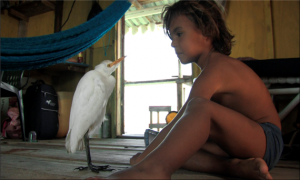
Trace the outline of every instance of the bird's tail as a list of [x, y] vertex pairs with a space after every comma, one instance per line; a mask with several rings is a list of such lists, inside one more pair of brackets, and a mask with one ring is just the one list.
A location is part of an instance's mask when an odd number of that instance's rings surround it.
[[77, 149], [78, 150], [83, 150], [84, 148], [84, 143], [81, 137], [80, 139], [76, 138], [76, 135], [72, 135], [72, 133], [71, 128], [68, 133], [65, 142], [66, 140], [65, 146], [67, 150], [68, 153], [75, 153]]

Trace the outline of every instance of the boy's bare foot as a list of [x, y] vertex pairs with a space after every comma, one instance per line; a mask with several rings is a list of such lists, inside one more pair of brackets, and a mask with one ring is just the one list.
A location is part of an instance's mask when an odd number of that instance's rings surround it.
[[231, 161], [235, 164], [235, 168], [233, 170], [234, 172], [232, 173], [238, 177], [239, 177], [247, 179], [273, 179], [268, 170], [268, 167], [266, 163], [263, 159], [259, 158], [252, 158], [244, 160], [240, 159], [234, 159]]

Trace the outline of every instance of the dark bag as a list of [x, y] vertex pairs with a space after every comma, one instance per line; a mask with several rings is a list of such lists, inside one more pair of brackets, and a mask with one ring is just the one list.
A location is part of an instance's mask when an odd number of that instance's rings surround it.
[[56, 137], [58, 130], [59, 125], [58, 124], [58, 98], [57, 94], [55, 90], [52, 86], [45, 84], [43, 80], [37, 80], [33, 85], [27, 88], [24, 98], [24, 104], [25, 126], [25, 131], [27, 138], [30, 131], [35, 131], [37, 134], [37, 139], [52, 139]]

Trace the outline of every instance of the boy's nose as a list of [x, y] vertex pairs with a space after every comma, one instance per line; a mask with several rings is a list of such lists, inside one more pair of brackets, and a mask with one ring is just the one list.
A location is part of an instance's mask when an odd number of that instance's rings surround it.
[[176, 46], [175, 42], [176, 41], [172, 40], [171, 45], [171, 47], [175, 48]]

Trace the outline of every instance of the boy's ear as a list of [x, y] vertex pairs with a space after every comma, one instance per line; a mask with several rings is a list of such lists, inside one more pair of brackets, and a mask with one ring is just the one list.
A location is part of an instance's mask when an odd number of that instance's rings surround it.
[[211, 42], [212, 44], [212, 39], [209, 37], [203, 36], [203, 39], [208, 42]]

